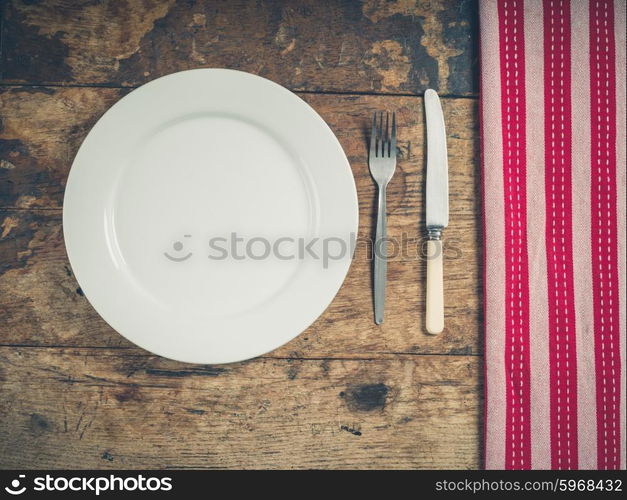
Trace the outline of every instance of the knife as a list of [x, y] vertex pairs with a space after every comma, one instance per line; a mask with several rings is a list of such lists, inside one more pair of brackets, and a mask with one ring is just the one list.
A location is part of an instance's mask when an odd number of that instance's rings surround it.
[[443, 266], [443, 257], [441, 236], [443, 229], [447, 227], [449, 219], [448, 192], [448, 168], [446, 138], [444, 119], [440, 100], [435, 90], [429, 89], [425, 92], [425, 105], [427, 136], [426, 208], [426, 223], [428, 235], [427, 248], [427, 285], [426, 308], [426, 329], [431, 334], [437, 334], [443, 331], [444, 325]]

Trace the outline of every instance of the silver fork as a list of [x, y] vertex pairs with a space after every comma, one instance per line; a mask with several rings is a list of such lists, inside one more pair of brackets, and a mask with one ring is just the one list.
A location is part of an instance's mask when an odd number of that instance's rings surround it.
[[370, 141], [369, 162], [370, 173], [378, 185], [378, 202], [376, 234], [374, 248], [374, 293], [375, 321], [377, 325], [383, 323], [384, 313], [387, 264], [386, 192], [386, 188], [394, 173], [396, 165], [396, 130], [395, 113], [392, 113], [391, 138], [389, 134], [389, 113], [386, 113], [385, 130], [383, 128], [383, 111], [379, 115], [379, 120], [377, 128], [377, 113], [373, 113], [373, 123]]

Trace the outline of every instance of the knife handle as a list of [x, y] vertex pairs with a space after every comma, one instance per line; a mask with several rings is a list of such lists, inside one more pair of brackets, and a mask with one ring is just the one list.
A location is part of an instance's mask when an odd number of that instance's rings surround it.
[[433, 334], [438, 334], [442, 332], [444, 328], [444, 307], [443, 284], [443, 263], [442, 240], [427, 240], [427, 286], [426, 309], [426, 328], [428, 333]]

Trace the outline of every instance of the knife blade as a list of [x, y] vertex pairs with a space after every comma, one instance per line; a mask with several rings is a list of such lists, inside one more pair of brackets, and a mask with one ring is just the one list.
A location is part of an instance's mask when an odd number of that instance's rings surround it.
[[438, 95], [434, 90], [429, 89], [425, 93], [425, 106], [427, 133], [427, 163], [426, 186], [426, 224], [428, 233], [427, 250], [427, 283], [425, 325], [428, 332], [436, 335], [444, 330], [444, 294], [443, 271], [443, 248], [441, 238], [442, 230], [448, 226], [449, 218], [448, 189], [448, 168], [445, 126], [442, 108]]
[[425, 104], [427, 135], [427, 163], [426, 186], [426, 223], [428, 232], [434, 236], [438, 236], [442, 229], [448, 226], [449, 218], [448, 189], [448, 168], [445, 124], [440, 100], [435, 90], [429, 89], [425, 93]]

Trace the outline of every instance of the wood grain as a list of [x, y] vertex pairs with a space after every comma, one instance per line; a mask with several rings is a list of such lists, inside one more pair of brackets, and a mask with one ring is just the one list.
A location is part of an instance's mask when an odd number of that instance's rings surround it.
[[[3, 111], [0, 133], [0, 208], [61, 208], [65, 183], [73, 159], [82, 141], [100, 116], [129, 91], [124, 89], [30, 87], [0, 88], [0, 105]], [[327, 122], [339, 139], [351, 164], [360, 196], [360, 215], [371, 216], [375, 189], [367, 168], [367, 145], [373, 111], [396, 110], [399, 129], [399, 158], [397, 171], [390, 185], [389, 205], [393, 213], [415, 217], [405, 222], [417, 229], [422, 211], [422, 190], [425, 152], [424, 148], [425, 130], [422, 98], [415, 97], [300, 94]], [[447, 124], [451, 185], [451, 211], [464, 220], [475, 219], [478, 213], [476, 195], [478, 147], [477, 107], [475, 99], [443, 99], [444, 114]]]
[[[0, 468], [475, 468], [480, 466], [482, 315], [477, 95], [477, 0], [112, 0], [107, 2], [51, 0], [9, 0], [0, 3], [0, 400]], [[74, 278], [61, 237], [63, 192], [71, 163], [85, 135], [104, 112], [134, 87], [170, 72], [201, 67], [227, 67], [257, 73], [296, 91], [319, 112], [338, 137], [350, 161], [359, 195], [359, 245], [346, 281], [327, 311], [304, 333], [278, 350], [248, 362], [217, 366], [183, 364], [153, 356], [125, 340], [96, 314]], [[430, 86], [442, 95], [449, 142], [451, 224], [446, 233], [446, 330], [435, 338], [424, 333], [425, 262], [420, 253], [423, 228], [424, 117], [420, 93]], [[399, 122], [399, 166], [388, 192], [389, 232], [403, 247], [390, 260], [386, 322], [378, 328], [373, 321], [369, 238], [373, 235], [375, 190], [365, 160], [372, 111], [396, 111]]]
[[3, 379], [3, 404], [0, 408], [0, 468], [166, 468], [170, 467], [223, 468], [474, 468], [479, 465], [480, 363], [476, 357], [425, 356], [384, 360], [283, 360], [261, 359], [219, 367], [185, 366], [163, 359], [119, 350], [69, 349], [25, 349], [0, 347], [0, 373]]
[[133, 86], [176, 71], [202, 67], [224, 67], [243, 70], [264, 76], [295, 90], [355, 92], [418, 93], [429, 87], [436, 88], [443, 94], [469, 95], [477, 92], [473, 69], [476, 63], [476, 45], [472, 36], [476, 27], [476, 1], [440, 0], [399, 1], [379, 0], [264, 0], [208, 0], [200, 1], [148, 0], [141, 2], [118, 0], [107, 2], [49, 0], [34, 1], [4, 1], [3, 18], [2, 83], [87, 84]]
[[[444, 100], [444, 106], [450, 137], [451, 224], [446, 233], [446, 332], [434, 337], [424, 333], [425, 261], [423, 257], [423, 190], [424, 152], [420, 144], [424, 135], [422, 99], [409, 97], [303, 95], [306, 100], [327, 120], [345, 149], [355, 176], [360, 206], [360, 223], [356, 256], [347, 279], [332, 305], [305, 333], [273, 354], [280, 356], [303, 357], [369, 357], [391, 353], [475, 354], [479, 352], [481, 287], [479, 278], [478, 219], [475, 124], [476, 104], [473, 100]], [[1, 94], [6, 113], [0, 138], [3, 162], [12, 166], [0, 170], [0, 181], [4, 177], [4, 210], [0, 210], [0, 254], [2, 258], [0, 285], [5, 320], [0, 326], [2, 344], [24, 345], [124, 347], [131, 346], [101, 320], [88, 303], [72, 275], [63, 244], [61, 218], [62, 195], [70, 163], [85, 134], [101, 113], [119, 97], [119, 89], [48, 89], [5, 89]], [[388, 190], [389, 216], [388, 235], [399, 244], [389, 262], [388, 304], [385, 323], [379, 328], [372, 321], [371, 265], [375, 188], [367, 168], [366, 144], [371, 112], [380, 109], [396, 110], [399, 124], [399, 147], [401, 155], [395, 176]]]

